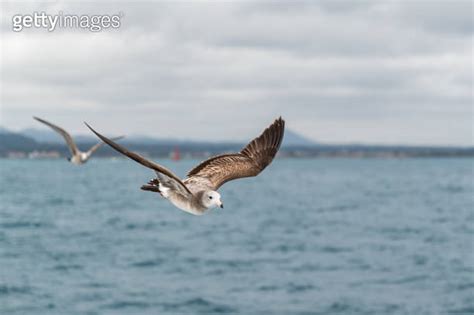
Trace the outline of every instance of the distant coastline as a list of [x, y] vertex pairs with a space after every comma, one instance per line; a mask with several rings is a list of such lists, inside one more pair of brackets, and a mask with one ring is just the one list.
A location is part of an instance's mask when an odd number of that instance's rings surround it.
[[[340, 145], [334, 144], [296, 143], [286, 142], [281, 149], [278, 157], [291, 158], [405, 158], [446, 157], [474, 157], [474, 147], [411, 146], [369, 145]], [[180, 141], [151, 139], [129, 138], [122, 142], [130, 149], [146, 156], [165, 158], [171, 158], [178, 148], [182, 159], [200, 159], [222, 153], [239, 151], [245, 143], [220, 143], [189, 141]], [[27, 159], [61, 158], [69, 155], [68, 149], [59, 136], [57, 142], [45, 141], [47, 142], [38, 141], [27, 135], [2, 130], [0, 134], [0, 158]], [[96, 152], [96, 157], [117, 157], [116, 153], [106, 146]], [[85, 138], [77, 143], [79, 147], [89, 147], [97, 142], [93, 138]]]

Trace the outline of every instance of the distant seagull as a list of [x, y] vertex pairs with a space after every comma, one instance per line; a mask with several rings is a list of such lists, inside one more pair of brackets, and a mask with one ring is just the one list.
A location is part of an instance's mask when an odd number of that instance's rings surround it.
[[176, 175], [166, 168], [147, 159], [127, 149], [95, 131], [92, 127], [85, 123], [96, 135], [114, 149], [139, 163], [155, 171], [157, 177], [141, 187], [142, 190], [157, 192], [167, 199], [178, 208], [195, 215], [203, 215], [210, 207], [223, 207], [220, 194], [215, 190], [228, 181], [240, 178], [256, 176], [268, 166], [272, 161], [280, 147], [283, 138], [285, 121], [280, 117], [259, 136], [252, 141], [238, 153], [220, 155], [208, 159], [189, 171], [186, 179], [180, 180]]
[[[37, 117], [32, 117], [36, 120], [48, 126], [61, 135], [65, 140], [69, 148], [70, 152], [72, 156], [67, 160], [76, 165], [80, 165], [86, 163], [90, 157], [92, 153], [101, 147], [105, 143], [100, 142], [93, 146], [86, 152], [81, 152], [78, 148], [70, 134], [60, 127], [53, 124], [42, 119]], [[120, 139], [125, 137], [120, 135], [120, 137], [112, 138], [116, 140]]]

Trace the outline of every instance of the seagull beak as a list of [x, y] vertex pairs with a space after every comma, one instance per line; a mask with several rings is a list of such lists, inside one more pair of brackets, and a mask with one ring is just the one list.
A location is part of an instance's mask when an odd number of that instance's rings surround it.
[[224, 207], [222, 202], [220, 205], [220, 209], [221, 207], [223, 210]]

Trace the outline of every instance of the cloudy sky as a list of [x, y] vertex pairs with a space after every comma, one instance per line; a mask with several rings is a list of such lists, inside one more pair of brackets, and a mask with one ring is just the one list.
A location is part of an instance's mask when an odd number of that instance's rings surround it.
[[[220, 3], [214, 2], [107, 2], [100, 4], [73, 2], [28, 3], [2, 2], [0, 125], [13, 130], [39, 126], [30, 116], [36, 115], [65, 126], [75, 133], [87, 133], [81, 121], [86, 120], [99, 130], [111, 134], [140, 134], [163, 137], [215, 140], [246, 140], [281, 114], [292, 130], [319, 142], [403, 144], [472, 145], [473, 141], [473, 10], [471, 1], [374, 1], [252, 2], [248, 1]], [[121, 28], [94, 33], [87, 30], [58, 29], [53, 31], [26, 29], [21, 32], [12, 32], [12, 16], [42, 10], [48, 14], [116, 14], [122, 11]]]

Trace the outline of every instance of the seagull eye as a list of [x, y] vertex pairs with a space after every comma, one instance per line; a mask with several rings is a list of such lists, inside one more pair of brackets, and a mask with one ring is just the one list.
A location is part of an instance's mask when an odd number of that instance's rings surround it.
[[211, 196], [209, 196], [209, 199], [213, 199], [213, 197]]

